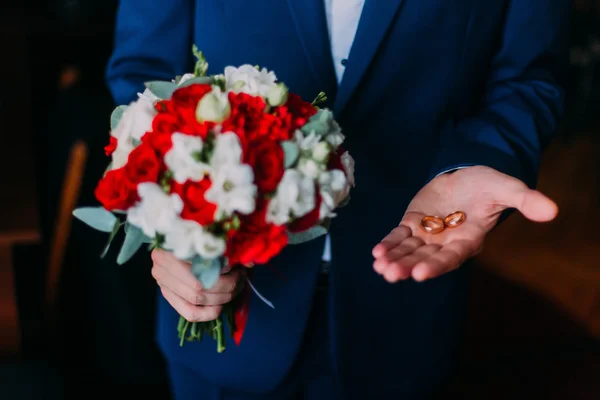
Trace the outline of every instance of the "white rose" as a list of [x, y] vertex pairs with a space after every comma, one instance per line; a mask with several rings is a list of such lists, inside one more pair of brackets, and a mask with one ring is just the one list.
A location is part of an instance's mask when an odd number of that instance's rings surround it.
[[201, 123], [206, 121], [220, 123], [227, 119], [231, 113], [231, 106], [229, 102], [227, 93], [223, 93], [218, 87], [214, 87], [212, 92], [208, 93], [201, 99], [196, 108], [196, 119]]
[[331, 151], [331, 149], [330, 145], [326, 142], [319, 142], [312, 150], [312, 158], [316, 161], [320, 163], [326, 162], [328, 158]]
[[216, 136], [215, 143], [211, 160], [211, 164], [213, 168], [213, 171], [217, 172], [221, 166], [235, 164], [240, 164], [242, 159], [242, 148], [238, 136], [232, 132], [225, 132]]
[[347, 152], [345, 152], [341, 157], [341, 161], [343, 165], [345, 170], [348, 183], [351, 187], [355, 187], [355, 180], [354, 176], [355, 168], [355, 162], [352, 156]]
[[135, 147], [143, 135], [152, 129], [152, 122], [157, 113], [154, 108], [153, 101], [148, 97], [141, 94], [137, 101], [133, 102], [125, 109], [119, 122], [115, 128], [111, 131], [111, 135], [117, 139], [117, 148], [113, 154], [112, 169], [117, 169], [122, 167], [127, 163], [128, 155]]
[[278, 225], [282, 225], [290, 222], [291, 217], [299, 218], [311, 212], [315, 207], [315, 186], [313, 180], [292, 169], [286, 170], [277, 190], [275, 197], [270, 200], [267, 212], [267, 221]]
[[175, 180], [180, 183], [185, 183], [188, 179], [198, 181], [202, 179], [206, 174], [210, 174], [211, 168], [208, 164], [198, 161], [196, 157], [200, 154], [203, 148], [203, 143], [201, 138], [180, 133], [174, 133], [172, 136], [172, 148], [165, 154], [165, 163], [168, 168], [173, 174]]
[[155, 183], [142, 183], [137, 186], [140, 202], [128, 210], [127, 218], [130, 223], [140, 228], [148, 238], [154, 238], [157, 233], [167, 233], [175, 224], [183, 208], [183, 203], [180, 197], [176, 194], [168, 195]]
[[203, 229], [199, 229], [194, 232], [194, 247], [197, 253], [202, 257], [206, 259], [213, 259], [217, 257], [221, 256], [225, 253], [226, 247], [226, 243], [224, 239], [218, 237]]
[[237, 211], [243, 214], [251, 214], [255, 209], [255, 199], [257, 192], [257, 187], [253, 184], [254, 176], [252, 168], [245, 164], [229, 164], [220, 167], [217, 173], [213, 175], [213, 179], [211, 187], [205, 192], [205, 199], [210, 202], [217, 205], [217, 215], [220, 217], [228, 217]]
[[249, 65], [243, 65], [238, 68], [232, 67], [230, 66], [225, 68], [226, 89], [235, 93], [243, 92], [253, 96], [258, 96], [267, 97], [269, 92], [276, 84], [276, 75], [264, 68], [260, 70], [260, 71], [253, 66]]
[[267, 95], [267, 101], [269, 105], [273, 107], [277, 107], [281, 106], [287, 102], [289, 90], [285, 84], [279, 83], [270, 89]]
[[311, 179], [317, 179], [322, 172], [325, 171], [326, 165], [319, 163], [314, 160], [310, 158], [301, 158], [298, 163], [298, 167], [297, 168], [302, 174]]

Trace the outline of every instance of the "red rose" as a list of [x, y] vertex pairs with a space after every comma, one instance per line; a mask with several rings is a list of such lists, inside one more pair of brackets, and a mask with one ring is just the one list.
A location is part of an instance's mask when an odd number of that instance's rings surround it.
[[162, 168], [162, 163], [157, 156], [153, 148], [146, 143], [142, 143], [131, 152], [129, 156], [128, 161], [124, 168], [127, 179], [131, 185], [136, 186], [140, 183], [145, 182], [157, 182]]
[[242, 217], [240, 223], [240, 227], [237, 231], [233, 231], [228, 242], [226, 255], [232, 265], [243, 265], [247, 266], [255, 264], [264, 264], [280, 253], [283, 248], [288, 244], [288, 238], [285, 226], [278, 226], [266, 222], [266, 202], [255, 211], [255, 212], [247, 216]]
[[315, 208], [311, 212], [300, 218], [295, 220], [288, 225], [288, 230], [294, 233], [303, 232], [308, 230], [317, 225], [320, 219], [320, 210], [322, 199], [320, 195], [317, 190], [315, 194]]
[[250, 143], [245, 154], [246, 161], [253, 169], [255, 177], [255, 182], [260, 192], [265, 193], [274, 192], [282, 178], [284, 173], [284, 152], [278, 142], [267, 140], [261, 140]]
[[95, 190], [95, 196], [105, 209], [110, 211], [115, 210], [126, 210], [134, 204], [137, 199], [137, 193], [136, 188], [131, 186], [127, 180], [124, 172], [124, 168], [108, 171], [105, 175], [99, 182]]
[[182, 124], [181, 124], [180, 120], [176, 114], [170, 113], [160, 113], [153, 119], [152, 126], [152, 131], [156, 133], [163, 134], [171, 134], [180, 130]]
[[162, 157], [172, 148], [172, 134], [168, 133], [162, 133], [154, 131], [146, 133], [141, 139], [142, 143], [146, 144], [152, 148], [155, 152]]
[[118, 141], [115, 137], [111, 136], [110, 139], [109, 144], [104, 148], [106, 156], [110, 156], [115, 151], [117, 147]]
[[195, 111], [199, 101], [208, 93], [212, 91], [212, 87], [207, 84], [192, 84], [178, 89], [173, 93], [171, 98], [172, 102], [172, 106], [176, 109], [179, 108], [191, 108]]
[[213, 223], [215, 214], [217, 208], [215, 204], [208, 202], [204, 197], [206, 192], [211, 186], [211, 182], [209, 178], [205, 178], [199, 182], [187, 181], [183, 184], [173, 182], [171, 191], [178, 194], [181, 198], [183, 200], [184, 206], [181, 216], [185, 219], [194, 220], [203, 226], [207, 226]]
[[312, 104], [305, 101], [299, 96], [293, 93], [288, 93], [288, 99], [284, 107], [286, 107], [293, 116], [293, 122], [295, 129], [299, 128], [306, 124], [309, 118], [316, 114], [317, 112], [316, 108]]
[[345, 172], [345, 169], [341, 159], [340, 153], [338, 152], [332, 152], [330, 155], [328, 162], [327, 168], [328, 170], [337, 169], [342, 171]]

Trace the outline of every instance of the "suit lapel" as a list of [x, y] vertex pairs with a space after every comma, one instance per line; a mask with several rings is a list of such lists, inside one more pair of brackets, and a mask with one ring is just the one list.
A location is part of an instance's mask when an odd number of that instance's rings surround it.
[[[336, 77], [331, 54], [331, 50], [324, 3], [324, 0], [287, 0], [288, 5], [299, 37], [310, 66], [312, 72], [320, 88], [331, 98], [337, 90], [337, 86]], [[313, 99], [306, 99], [305, 100], [310, 101]]]
[[391, 24], [396, 17], [400, 6], [404, 0], [366, 0], [352, 48], [348, 59], [348, 63], [340, 86], [338, 90], [337, 97], [334, 106], [335, 115], [339, 115], [351, 97], [375, 55]]

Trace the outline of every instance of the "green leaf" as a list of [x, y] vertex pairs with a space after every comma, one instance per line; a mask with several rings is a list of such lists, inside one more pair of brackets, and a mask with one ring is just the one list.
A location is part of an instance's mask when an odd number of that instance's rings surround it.
[[154, 95], [160, 99], [170, 99], [173, 93], [177, 88], [177, 84], [173, 82], [161, 81], [153, 81], [151, 82], [147, 82], [145, 85]]
[[122, 224], [119, 220], [117, 220], [114, 225], [113, 229], [109, 237], [107, 244], [106, 244], [104, 249], [100, 256], [101, 260], [105, 257], [109, 250], [112, 242], [116, 236]]
[[190, 79], [179, 85], [180, 88], [188, 86], [195, 84], [212, 84], [214, 80], [210, 77], [196, 77]]
[[316, 226], [306, 231], [297, 233], [289, 233], [288, 238], [289, 236], [289, 244], [299, 244], [307, 242], [315, 239], [319, 237], [327, 234], [327, 229], [321, 226]]
[[[138, 228], [128, 222], [125, 223], [125, 227], [124, 229], [126, 234], [127, 234], [133, 229], [138, 229]], [[143, 235], [143, 243], [144, 243], [148, 244], [153, 243], [153, 239], [145, 235]]]
[[117, 258], [117, 263], [121, 265], [127, 262], [137, 252], [144, 242], [144, 235], [142, 230], [132, 225], [129, 226], [123, 245]]
[[125, 111], [130, 106], [124, 105], [118, 107], [112, 112], [111, 117], [111, 130], [115, 130], [119, 123]]
[[323, 136], [330, 132], [333, 119], [333, 115], [331, 111], [326, 109], [321, 109], [309, 119], [308, 123], [304, 125], [300, 130], [307, 135], [314, 131], [318, 136]]
[[281, 143], [281, 145], [284, 151], [285, 159], [284, 164], [285, 162], [285, 169], [289, 168], [295, 164], [299, 156], [300, 152], [299, 148], [296, 142], [292, 141], [285, 141]]
[[197, 279], [202, 283], [204, 289], [208, 290], [214, 287], [220, 276], [222, 265], [220, 258], [210, 259], [205, 259], [197, 255], [192, 261], [192, 272]]
[[78, 219], [95, 229], [100, 231], [109, 233], [112, 232], [115, 224], [118, 220], [116, 216], [102, 207], [84, 207], [73, 210], [73, 215]]

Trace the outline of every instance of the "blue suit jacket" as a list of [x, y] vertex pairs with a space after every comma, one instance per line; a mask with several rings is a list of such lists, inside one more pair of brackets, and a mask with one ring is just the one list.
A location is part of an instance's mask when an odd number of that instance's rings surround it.
[[[373, 395], [404, 395], [406, 399], [442, 380], [449, 373], [460, 341], [469, 270], [464, 268], [425, 283], [403, 282], [391, 286], [373, 272], [371, 248], [400, 221], [409, 201], [422, 186], [440, 171], [463, 165], [486, 165], [535, 185], [541, 151], [555, 129], [563, 108], [563, 93], [556, 80], [565, 60], [568, 0], [367, 0], [341, 85], [336, 82], [322, 0], [121, 0], [118, 15], [116, 47], [108, 69], [108, 81], [117, 104], [132, 102], [147, 80], [168, 79], [192, 69], [191, 46], [195, 42], [210, 62], [209, 73], [221, 72], [226, 65], [255, 64], [272, 69], [292, 90], [309, 100], [324, 90], [347, 136], [347, 146], [356, 160], [356, 186], [349, 206], [342, 209], [332, 226], [333, 269], [331, 330], [333, 339], [331, 353], [348, 399], [367, 387]], [[268, 268], [256, 268], [255, 286], [277, 306], [273, 311], [254, 297], [242, 346], [230, 344], [224, 354], [216, 354], [214, 342], [192, 343], [180, 348], [176, 336], [176, 313], [160, 298], [158, 340], [168, 359], [181, 362], [220, 386], [264, 393], [277, 385], [288, 371], [300, 346], [324, 243], [320, 240], [286, 250], [272, 264], [288, 279], [284, 283]]]

